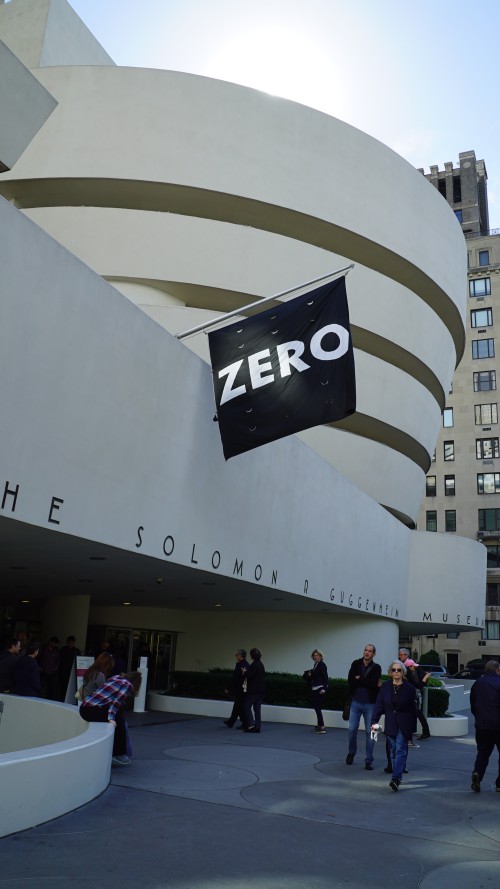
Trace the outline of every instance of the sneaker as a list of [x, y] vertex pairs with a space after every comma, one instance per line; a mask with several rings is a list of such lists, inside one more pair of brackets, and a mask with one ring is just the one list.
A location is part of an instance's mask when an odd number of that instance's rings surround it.
[[226, 720], [223, 720], [224, 726], [225, 724], [228, 728], [232, 728], [233, 727], [233, 723], [228, 719], [224, 719]]
[[353, 763], [354, 759], [354, 754], [350, 753], [348, 753], [348, 754], [346, 757], [346, 763], [347, 765], [351, 765]]
[[417, 737], [419, 741], [424, 741], [430, 739], [431, 735], [429, 734], [423, 734]]
[[313, 729], [313, 733], [321, 734], [325, 734], [326, 733], [326, 729], [323, 725], [323, 727], [318, 726]]
[[409, 748], [413, 748], [418, 749], [419, 747], [419, 745], [414, 743], [415, 742], [411, 741], [407, 743]]
[[478, 793], [481, 789], [480, 784], [480, 778], [478, 773], [473, 771], [471, 781], [471, 788], [474, 792]]
[[392, 775], [393, 768], [392, 770], [392, 765], [388, 766], [387, 765], [384, 769], [384, 772], [389, 774], [390, 772]]
[[370, 770], [374, 770], [373, 767], [374, 766], [370, 763], [366, 762], [365, 765], [365, 770], [372, 771]]
[[126, 766], [131, 765], [132, 761], [131, 758], [125, 755], [120, 755], [122, 756], [116, 756], [112, 757], [112, 763], [116, 765]]
[[395, 780], [394, 778], [390, 781], [389, 786], [392, 790], [396, 792], [398, 791], [400, 782], [396, 779]]

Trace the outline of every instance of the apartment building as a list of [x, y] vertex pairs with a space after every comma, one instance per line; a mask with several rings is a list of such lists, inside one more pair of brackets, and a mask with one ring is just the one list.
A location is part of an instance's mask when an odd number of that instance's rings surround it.
[[[483, 160], [476, 160], [474, 151], [460, 153], [458, 168], [447, 162], [441, 172], [433, 165], [426, 177], [439, 191], [452, 207], [464, 233], [468, 255], [466, 333], [466, 349], [455, 374], [443, 414], [442, 427], [431, 466], [427, 475], [425, 496], [418, 520], [418, 529], [459, 535], [482, 541], [487, 550], [487, 574], [484, 628], [480, 632], [468, 633], [452, 632], [434, 637], [413, 637], [412, 644], [419, 654], [434, 646], [451, 673], [455, 672], [470, 659], [500, 657], [500, 459], [497, 386], [500, 350], [500, 230], [489, 230], [486, 166]], [[435, 595], [439, 595], [438, 580]]]

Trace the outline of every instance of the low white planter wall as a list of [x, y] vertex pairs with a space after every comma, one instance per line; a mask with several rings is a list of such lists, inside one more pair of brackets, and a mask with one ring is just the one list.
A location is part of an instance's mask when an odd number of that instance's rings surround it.
[[[167, 695], [153, 691], [148, 693], [147, 700], [147, 706], [149, 710], [194, 715], [200, 715], [213, 717], [228, 718], [232, 708], [232, 702], [185, 698]], [[262, 709], [262, 716], [264, 721], [308, 725], [314, 726], [316, 722], [315, 715], [312, 709], [285, 707], [263, 704]], [[452, 737], [463, 736], [468, 733], [468, 720], [466, 716], [455, 715], [448, 718], [428, 718], [431, 735], [438, 737]], [[342, 715], [340, 711], [323, 710], [325, 726], [332, 728], [347, 728], [348, 724], [342, 720]]]
[[470, 705], [470, 688], [466, 688], [464, 684], [455, 684], [453, 681], [449, 682], [446, 679], [443, 683], [443, 688], [449, 693], [449, 711], [454, 713], [469, 709]]
[[[103, 724], [87, 724], [80, 718], [76, 707], [38, 699], [0, 695], [5, 707], [0, 722], [0, 749], [4, 751], [6, 741], [17, 744], [17, 749], [0, 753], [0, 781], [1, 795], [0, 818], [0, 837], [35, 826], [78, 808], [102, 793], [109, 784], [114, 728]], [[39, 742], [39, 738], [51, 738], [52, 743]], [[55, 737], [56, 729], [60, 732], [58, 741]]]

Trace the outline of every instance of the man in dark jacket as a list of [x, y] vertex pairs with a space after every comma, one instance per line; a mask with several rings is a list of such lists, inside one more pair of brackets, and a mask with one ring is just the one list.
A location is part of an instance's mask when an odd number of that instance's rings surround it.
[[[245, 672], [248, 668], [249, 664], [246, 659], [246, 649], [237, 649], [235, 654], [236, 662], [233, 674], [233, 688], [234, 702], [231, 714], [229, 719], [224, 720], [224, 724], [231, 729], [239, 717], [241, 721], [241, 729], [246, 728], [244, 697], [243, 685], [245, 677]], [[229, 694], [229, 689], [225, 689], [226, 694]]]
[[12, 692], [14, 689], [14, 670], [21, 645], [19, 641], [13, 638], [7, 640], [3, 650], [0, 654], [0, 692]]
[[[266, 687], [265, 672], [264, 664], [262, 663], [260, 650], [253, 647], [250, 651], [251, 663], [247, 670], [244, 669], [244, 681], [246, 681], [246, 692], [244, 696], [246, 726], [244, 732], [260, 733], [261, 729], [261, 706], [265, 696]], [[252, 709], [253, 709], [254, 720], [252, 716]]]
[[496, 780], [496, 791], [500, 793], [500, 664], [494, 660], [490, 660], [485, 665], [485, 672], [472, 686], [470, 696], [471, 711], [475, 718], [475, 734], [477, 753], [472, 775], [471, 788], [474, 792], [479, 792], [481, 781], [484, 775], [495, 745], [499, 753], [499, 761], [498, 774]]
[[22, 655], [17, 659], [15, 667], [15, 694], [22, 696], [43, 697], [42, 692], [39, 666], [37, 661], [37, 657], [40, 647], [38, 642], [29, 642], [26, 655]]
[[357, 735], [361, 716], [363, 716], [365, 729], [366, 741], [365, 770], [373, 770], [373, 754], [375, 741], [371, 739], [372, 714], [378, 692], [381, 673], [381, 666], [375, 663], [373, 659], [376, 652], [375, 646], [370, 643], [365, 645], [363, 657], [354, 661], [351, 665], [348, 676], [348, 682], [352, 699], [349, 718], [348, 753], [346, 759], [346, 765], [352, 765], [357, 749]]

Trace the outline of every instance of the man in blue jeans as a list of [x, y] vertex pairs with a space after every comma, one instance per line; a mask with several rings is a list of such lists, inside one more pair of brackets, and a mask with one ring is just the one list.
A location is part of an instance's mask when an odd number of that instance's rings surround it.
[[373, 661], [376, 650], [375, 645], [370, 643], [365, 646], [362, 658], [353, 661], [348, 676], [348, 682], [352, 699], [350, 708], [349, 725], [349, 751], [346, 758], [346, 765], [352, 765], [357, 749], [357, 735], [361, 717], [363, 715], [366, 739], [365, 770], [373, 770], [373, 752], [375, 743], [371, 738], [372, 713], [379, 689], [381, 678], [381, 667]]

